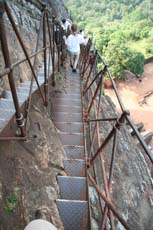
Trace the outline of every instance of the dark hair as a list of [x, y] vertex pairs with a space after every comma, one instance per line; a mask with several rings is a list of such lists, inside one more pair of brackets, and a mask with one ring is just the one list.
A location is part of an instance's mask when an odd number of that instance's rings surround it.
[[65, 23], [66, 21], [66, 19], [62, 19], [62, 22]]

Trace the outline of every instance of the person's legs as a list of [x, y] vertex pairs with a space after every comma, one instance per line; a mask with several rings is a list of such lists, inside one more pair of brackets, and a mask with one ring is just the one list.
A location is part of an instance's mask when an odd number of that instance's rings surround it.
[[76, 69], [78, 63], [79, 57], [79, 53], [76, 53], [74, 59], [73, 69]]
[[73, 69], [73, 60], [74, 56], [73, 53], [69, 52], [70, 61], [70, 65]]

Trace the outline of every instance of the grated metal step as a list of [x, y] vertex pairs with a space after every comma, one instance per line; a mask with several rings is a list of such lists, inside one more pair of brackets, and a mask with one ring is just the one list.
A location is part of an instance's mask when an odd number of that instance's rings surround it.
[[[25, 87], [21, 85], [18, 89], [18, 92], [21, 92], [25, 94], [29, 94], [30, 88], [30, 84], [29, 87]], [[32, 86], [32, 92], [33, 92], [38, 88], [36, 86]]]
[[86, 176], [85, 169], [85, 161], [80, 159], [65, 159], [64, 162], [64, 166], [65, 172], [66, 172], [68, 176], [73, 176], [84, 177]]
[[10, 118], [14, 115], [14, 111], [13, 110], [9, 110], [5, 111], [7, 110], [0, 109], [0, 118], [3, 120], [7, 120], [12, 119]]
[[[23, 102], [24, 101], [27, 99], [28, 95], [27, 93], [23, 94], [25, 93], [21, 93], [17, 92], [18, 100]], [[13, 100], [11, 91], [6, 91], [6, 94], [5, 95], [7, 99], [9, 99]]]
[[78, 133], [83, 133], [83, 123], [65, 122], [54, 122], [55, 125], [60, 132], [68, 132], [73, 133], [71, 132]]
[[73, 133], [69, 134], [71, 133], [59, 133], [59, 136], [61, 141], [63, 145], [73, 145], [82, 146], [84, 145], [83, 138], [83, 134], [79, 134]]
[[80, 113], [73, 113], [73, 111], [69, 112], [71, 113], [66, 112], [68, 113], [64, 112], [54, 112], [52, 113], [52, 117], [55, 122], [82, 122], [82, 114]]
[[62, 98], [55, 98], [55, 97], [51, 99], [51, 102], [54, 104], [59, 105], [63, 105], [67, 106], [65, 105], [72, 106], [80, 106], [81, 108], [81, 101], [77, 99], [73, 99], [69, 98], [70, 99]]
[[67, 112], [68, 113], [72, 111], [75, 113], [80, 113], [82, 111], [80, 106], [74, 106], [74, 105], [70, 107], [71, 106], [65, 105], [59, 105], [52, 103], [52, 111], [57, 112]]
[[6, 110], [10, 110], [15, 112], [15, 109], [13, 101], [8, 99], [1, 98], [0, 101], [0, 109]]
[[80, 146], [68, 145], [66, 146], [65, 144], [64, 148], [65, 154], [66, 155], [68, 159], [84, 159], [84, 146]]
[[2, 129], [5, 125], [7, 122], [7, 120], [5, 119], [0, 118], [0, 129]]
[[86, 201], [78, 201], [62, 200], [58, 199], [56, 201], [59, 211], [64, 227], [65, 230], [88, 230], [88, 202]]
[[75, 200], [86, 200], [87, 198], [86, 182], [86, 178], [84, 177], [80, 177], [62, 176], [57, 176], [59, 186], [60, 190], [61, 197], [62, 199]]
[[80, 94], [76, 94], [62, 93], [57, 93], [55, 97], [57, 98], [70, 99], [68, 98], [80, 100], [81, 98]]

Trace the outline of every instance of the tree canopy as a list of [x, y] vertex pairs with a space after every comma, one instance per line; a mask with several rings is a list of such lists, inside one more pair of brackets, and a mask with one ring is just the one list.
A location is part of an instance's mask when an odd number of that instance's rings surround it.
[[117, 0], [119, 1], [111, 0], [64, 0], [69, 10], [74, 21], [78, 22], [80, 29], [84, 29], [88, 33], [92, 35], [95, 43], [102, 55], [104, 55], [112, 70], [114, 77], [124, 78], [124, 70], [126, 69], [130, 70], [136, 74], [143, 74], [144, 59], [153, 55], [153, 0]]

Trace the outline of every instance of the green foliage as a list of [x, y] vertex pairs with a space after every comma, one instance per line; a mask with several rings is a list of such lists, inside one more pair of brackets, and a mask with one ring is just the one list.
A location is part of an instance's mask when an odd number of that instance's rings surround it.
[[55, 74], [55, 78], [57, 82], [58, 81], [62, 80], [62, 76], [60, 72], [56, 72]]
[[153, 51], [152, 47], [153, 39], [153, 4], [152, 0], [102, 0], [90, 0], [86, 1], [82, 0], [65, 0], [66, 5], [70, 9], [73, 19], [80, 25], [81, 29], [84, 29], [87, 33], [91, 34], [98, 49], [104, 57], [106, 55], [106, 61], [111, 66], [114, 76], [121, 78], [123, 78], [124, 74], [124, 69], [127, 68], [137, 74], [141, 74], [143, 70], [143, 62], [144, 56], [148, 58], [149, 56], [153, 56]]
[[10, 215], [11, 214], [13, 213], [16, 208], [18, 204], [18, 199], [17, 192], [12, 192], [7, 199], [5, 209], [6, 213]]
[[125, 75], [125, 72], [123, 71], [127, 70], [127, 69], [136, 74], [142, 74], [144, 70], [144, 58], [143, 54], [130, 50], [125, 44], [123, 39], [121, 43], [121, 40], [111, 40], [109, 43], [108, 47], [105, 51], [105, 57], [110, 66], [112, 74], [114, 78], [123, 79], [124, 79]]

